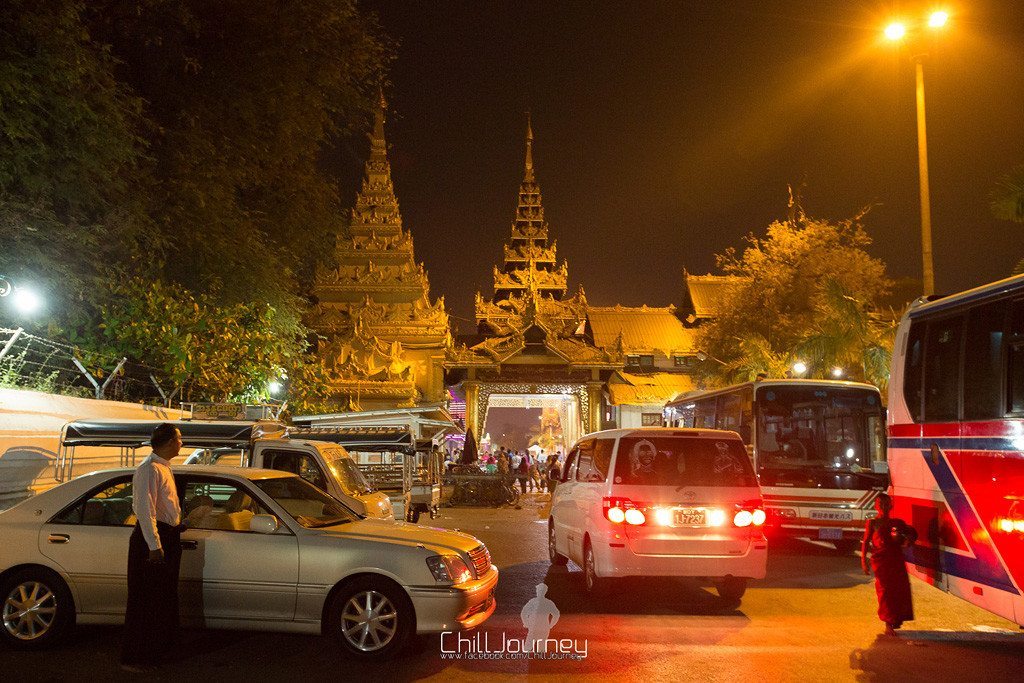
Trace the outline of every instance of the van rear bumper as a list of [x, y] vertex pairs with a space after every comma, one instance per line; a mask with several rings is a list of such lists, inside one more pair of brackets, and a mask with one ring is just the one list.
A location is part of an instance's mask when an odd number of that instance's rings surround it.
[[658, 576], [697, 577], [712, 578], [730, 576], [760, 579], [765, 577], [767, 562], [767, 542], [764, 538], [751, 541], [744, 555], [709, 555], [705, 556], [683, 555], [638, 555], [628, 547], [615, 547], [622, 544], [622, 540], [601, 539], [593, 544], [597, 575], [603, 577]]

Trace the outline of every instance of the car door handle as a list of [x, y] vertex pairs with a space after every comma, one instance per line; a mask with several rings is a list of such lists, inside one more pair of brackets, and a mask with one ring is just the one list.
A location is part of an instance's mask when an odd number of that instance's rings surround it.
[[198, 540], [181, 540], [181, 545], [182, 549], [189, 550], [196, 550], [198, 547]]
[[55, 544], [63, 544], [69, 542], [70, 536], [66, 534], [51, 534], [47, 537], [49, 542]]

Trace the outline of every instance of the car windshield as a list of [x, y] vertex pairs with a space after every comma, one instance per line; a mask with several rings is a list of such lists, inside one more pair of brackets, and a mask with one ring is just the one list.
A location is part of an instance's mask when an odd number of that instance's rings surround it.
[[615, 467], [614, 484], [650, 486], [719, 486], [751, 487], [757, 485], [750, 459], [741, 441], [735, 438], [657, 437], [629, 436], [620, 438]]
[[355, 521], [361, 517], [332, 497], [297, 476], [258, 480], [254, 483], [281, 506], [301, 525], [307, 528], [318, 528]]
[[757, 454], [759, 471], [807, 469], [857, 473], [871, 470], [873, 462], [884, 460], [884, 423], [879, 397], [876, 391], [841, 387], [765, 386], [757, 390]]
[[355, 464], [350, 456], [343, 450], [339, 448], [326, 448], [323, 453], [329, 467], [346, 495], [355, 496], [368, 494], [374, 491], [362, 473]]

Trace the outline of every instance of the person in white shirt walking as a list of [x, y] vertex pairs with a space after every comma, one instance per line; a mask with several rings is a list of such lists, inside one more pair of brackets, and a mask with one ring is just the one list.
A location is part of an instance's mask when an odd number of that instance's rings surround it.
[[176, 639], [179, 624], [178, 601], [178, 580], [181, 556], [180, 536], [182, 529], [180, 503], [169, 461], [179, 454], [182, 444], [180, 431], [172, 423], [162, 423], [155, 428], [151, 436], [152, 453], [137, 468], [132, 480], [133, 508], [137, 521], [129, 542], [127, 579], [128, 595], [125, 619], [125, 632], [121, 661], [122, 669], [140, 673], [153, 670]]

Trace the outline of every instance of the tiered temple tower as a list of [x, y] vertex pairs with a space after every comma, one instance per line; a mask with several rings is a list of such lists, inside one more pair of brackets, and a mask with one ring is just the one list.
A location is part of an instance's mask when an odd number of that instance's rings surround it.
[[325, 380], [342, 409], [369, 409], [443, 400], [444, 388], [441, 360], [452, 341], [443, 297], [432, 303], [427, 275], [422, 264], [415, 261], [412, 235], [404, 229], [391, 176], [384, 130], [386, 102], [382, 99], [376, 112], [365, 176], [352, 211], [348, 236], [339, 235], [335, 252], [337, 267], [318, 271], [313, 291], [317, 304], [309, 325], [324, 339], [318, 352], [324, 363]]
[[548, 244], [548, 226], [545, 220], [540, 189], [535, 177], [532, 153], [533, 136], [532, 127], [528, 118], [527, 125], [524, 179], [520, 186], [516, 216], [512, 226], [511, 238], [504, 248], [504, 268], [494, 270], [494, 302], [525, 294], [532, 289], [542, 296], [559, 301], [566, 292], [568, 272], [566, 264], [557, 265], [557, 243]]
[[532, 322], [543, 322], [550, 332], [561, 334], [566, 326], [570, 335], [585, 317], [586, 301], [582, 288], [574, 296], [566, 298], [568, 274], [567, 264], [557, 260], [557, 243], [548, 241], [548, 225], [545, 219], [540, 188], [536, 178], [533, 160], [533, 131], [528, 117], [527, 122], [524, 178], [519, 188], [518, 202], [509, 240], [504, 246], [503, 266], [494, 268], [493, 297], [488, 301], [478, 292], [476, 300], [476, 317], [479, 333], [484, 335], [505, 334], [528, 328]]

